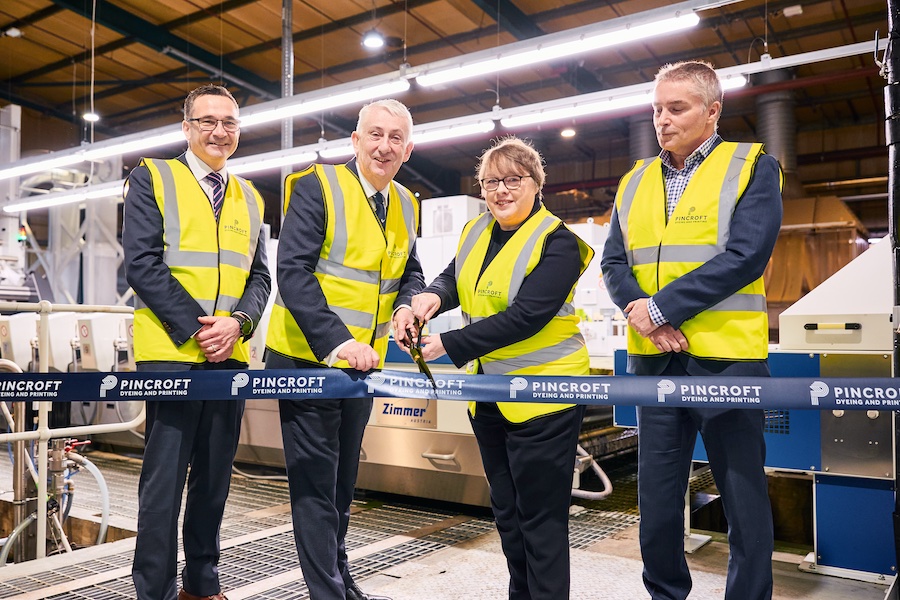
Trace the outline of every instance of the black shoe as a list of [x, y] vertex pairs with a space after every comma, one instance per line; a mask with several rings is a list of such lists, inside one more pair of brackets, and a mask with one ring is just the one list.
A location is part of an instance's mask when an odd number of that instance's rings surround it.
[[346, 600], [392, 600], [391, 597], [372, 595], [364, 593], [355, 582], [346, 588]]

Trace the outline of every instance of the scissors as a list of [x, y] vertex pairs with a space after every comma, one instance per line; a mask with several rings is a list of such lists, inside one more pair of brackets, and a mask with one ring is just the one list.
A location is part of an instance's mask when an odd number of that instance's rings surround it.
[[437, 385], [428, 365], [423, 356], [421, 343], [422, 335], [423, 325], [417, 318], [414, 323], [418, 331], [418, 335], [414, 338], [411, 331], [407, 329], [407, 334], [410, 340], [409, 350], [411, 355], [418, 367], [419, 371], [427, 376], [435, 390], [437, 389]]

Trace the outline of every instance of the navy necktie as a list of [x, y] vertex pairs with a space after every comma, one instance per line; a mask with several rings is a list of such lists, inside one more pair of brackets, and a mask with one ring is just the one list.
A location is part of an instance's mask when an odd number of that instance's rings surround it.
[[386, 211], [385, 207], [384, 198], [380, 192], [376, 192], [372, 197], [374, 203], [375, 213], [381, 224], [385, 226], [386, 215]]
[[218, 220], [222, 207], [224, 199], [224, 179], [218, 172], [211, 172], [206, 177], [212, 188], [212, 205], [216, 219]]

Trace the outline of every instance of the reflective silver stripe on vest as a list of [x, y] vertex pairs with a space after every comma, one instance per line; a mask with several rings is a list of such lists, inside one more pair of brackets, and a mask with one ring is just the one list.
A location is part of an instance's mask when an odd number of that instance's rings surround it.
[[632, 251], [630, 250], [626, 250], [628, 264], [632, 267], [639, 265], [652, 264], [656, 264], [659, 259], [659, 249], [658, 245], [653, 247], [636, 249]]
[[212, 300], [199, 299], [195, 298], [195, 301], [200, 305], [206, 315], [212, 315], [215, 313], [216, 301]]
[[232, 296], [220, 295], [216, 304], [217, 310], [226, 312], [230, 314], [234, 311], [237, 306], [240, 299]]
[[400, 202], [404, 221], [408, 235], [409, 243], [407, 256], [412, 256], [413, 246], [417, 238], [416, 215], [415, 206], [411, 196], [402, 186], [396, 184], [393, 186], [400, 198]]
[[[749, 143], [738, 143], [727, 168], [719, 198], [719, 222], [718, 243], [721, 248], [720, 252], [724, 252], [726, 244], [730, 236], [730, 222], [738, 200], [738, 187], [740, 180], [739, 176], [753, 145]], [[724, 228], [722, 224], [728, 224]]]
[[515, 262], [513, 267], [508, 296], [508, 304], [512, 304], [527, 274], [527, 266], [537, 243], [545, 231], [546, 231], [559, 221], [551, 215], [547, 215], [535, 229], [524, 245]]
[[553, 346], [542, 348], [533, 352], [521, 355], [511, 359], [494, 361], [488, 361], [481, 359], [482, 368], [485, 374], [505, 374], [516, 370], [543, 365], [567, 357], [585, 346], [585, 340], [580, 332]]
[[372, 329], [374, 316], [370, 313], [333, 305], [329, 305], [329, 309], [337, 315], [342, 321], [346, 325], [364, 329]]
[[168, 266], [189, 267], [194, 267], [217, 268], [219, 263], [219, 254], [211, 252], [189, 251], [171, 250], [175, 244], [171, 244], [165, 254], [164, 261]]
[[[346, 259], [348, 240], [345, 215], [345, 198], [343, 190], [339, 182], [335, 165], [322, 165], [321, 168], [330, 187], [335, 213], [334, 233], [328, 259], [335, 263], [343, 265]], [[319, 265], [315, 269], [320, 272]]]
[[316, 272], [324, 275], [328, 275], [361, 283], [374, 285], [379, 282], [380, 273], [376, 271], [352, 268], [341, 263], [337, 263], [332, 260], [320, 258], [316, 266]]
[[[181, 227], [178, 210], [176, 187], [173, 171], [167, 162], [160, 160], [151, 162], [159, 171], [163, 186], [164, 208], [164, 228], [167, 246], [164, 250], [163, 261], [168, 265], [173, 264], [169, 261], [169, 256], [177, 257], [180, 249], [181, 233]], [[174, 264], [189, 266], [196, 266], [191, 264], [178, 261]]]
[[472, 323], [472, 319], [470, 314], [464, 311], [461, 311], [462, 321], [464, 326], [466, 326]]
[[379, 293], [381, 294], [388, 294], [398, 292], [400, 288], [401, 279], [397, 278], [398, 279], [385, 279], [381, 281]]
[[664, 245], [659, 250], [659, 262], [674, 262], [705, 263], [724, 251], [724, 247], [721, 248], [714, 245]]
[[734, 311], [757, 312], [767, 312], [767, 305], [765, 296], [756, 294], [735, 294], [707, 309], [710, 311]]
[[251, 255], [248, 255], [230, 250], [220, 249], [219, 256], [221, 263], [238, 268], [249, 273], [251, 265]]
[[460, 248], [455, 262], [456, 280], [459, 281], [461, 273], [462, 266], [467, 260], [480, 236], [490, 225], [494, 219], [490, 212], [484, 212], [477, 220], [470, 229]]
[[648, 158], [634, 173], [623, 192], [621, 205], [617, 208], [619, 224], [623, 239], [623, 245], [626, 249], [626, 258], [628, 266], [634, 266], [634, 259], [628, 249], [627, 223], [630, 210], [634, 200], [637, 188], [647, 170], [654, 158]]
[[240, 184], [243, 196], [247, 205], [250, 221], [250, 228], [249, 232], [250, 244], [248, 255], [243, 257], [245, 266], [241, 267], [249, 273], [252, 262], [252, 257], [255, 257], [256, 252], [259, 241], [259, 233], [262, 222], [262, 216], [259, 209], [253, 187], [244, 179], [238, 176], [233, 175], [229, 175], [230, 180], [232, 178]]
[[385, 322], [377, 325], [375, 331], [375, 339], [379, 339], [385, 337], [389, 335], [391, 326], [391, 322]]
[[567, 302], [562, 305], [560, 309], [556, 315], [558, 317], [565, 317], [570, 316], [575, 314], [575, 310], [574, 306], [570, 303]]

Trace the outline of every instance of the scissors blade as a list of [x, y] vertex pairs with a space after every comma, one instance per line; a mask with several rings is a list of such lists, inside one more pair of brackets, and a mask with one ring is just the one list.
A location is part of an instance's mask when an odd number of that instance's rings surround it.
[[426, 375], [430, 381], [435, 391], [437, 388], [436, 382], [433, 376], [427, 363], [422, 356], [421, 352], [418, 348], [414, 355], [414, 359], [421, 373]]

